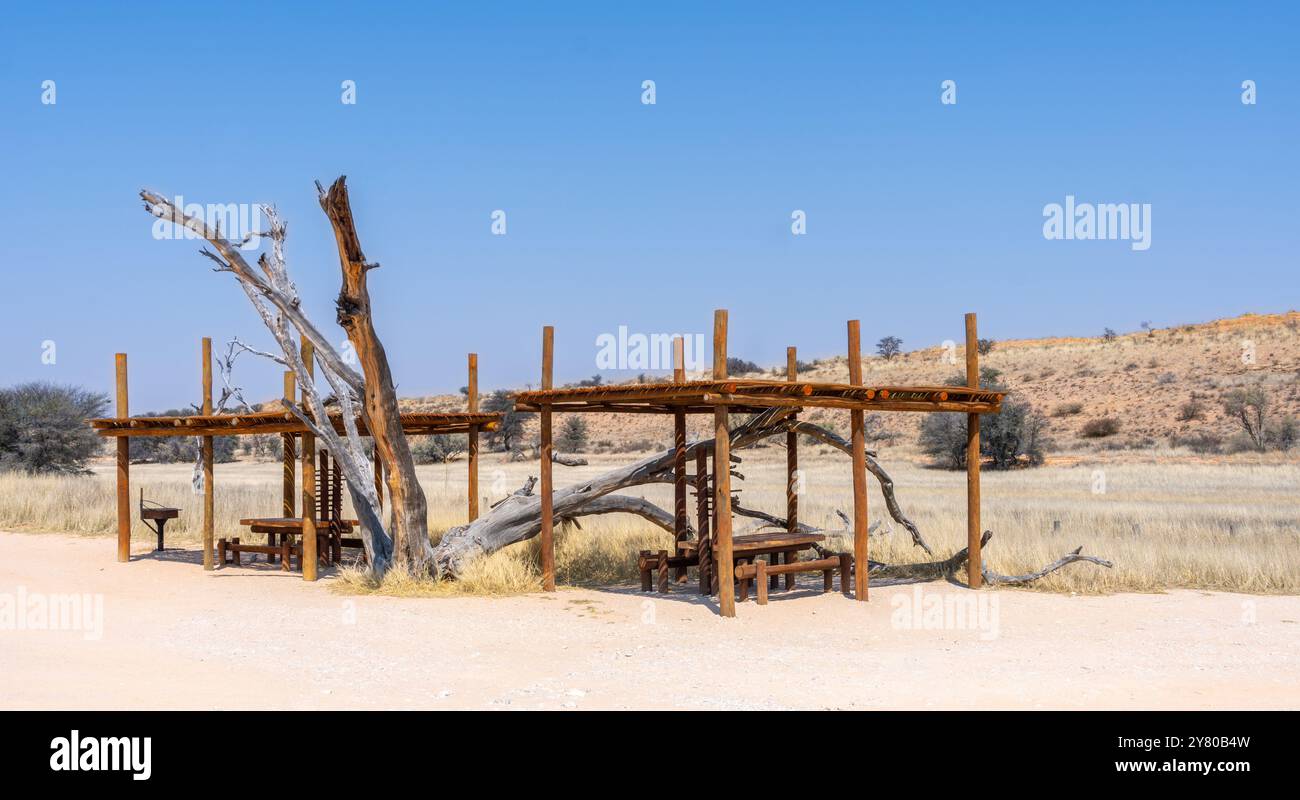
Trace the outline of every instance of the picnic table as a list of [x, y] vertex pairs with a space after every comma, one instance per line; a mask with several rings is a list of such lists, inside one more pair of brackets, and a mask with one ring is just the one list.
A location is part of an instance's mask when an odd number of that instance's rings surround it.
[[[227, 564], [227, 554], [233, 555], [235, 563], [239, 565], [242, 552], [265, 554], [269, 563], [279, 559], [282, 570], [290, 570], [290, 557], [297, 556], [301, 559], [301, 547], [294, 544], [295, 537], [302, 537], [305, 520], [301, 517], [242, 518], [238, 524], [249, 528], [250, 533], [267, 535], [267, 545], [242, 543], [238, 537], [231, 539], [221, 539], [219, 546], [220, 563]], [[356, 519], [317, 520], [318, 551], [322, 560], [328, 563], [338, 563], [341, 557], [342, 546], [361, 547], [360, 539], [343, 538], [343, 534], [350, 533], [359, 523]]]

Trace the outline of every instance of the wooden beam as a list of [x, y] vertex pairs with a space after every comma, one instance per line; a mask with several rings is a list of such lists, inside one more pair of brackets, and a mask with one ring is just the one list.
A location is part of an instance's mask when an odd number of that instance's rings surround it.
[[[287, 518], [296, 516], [295, 512], [296, 496], [296, 467], [295, 436], [290, 433], [281, 433], [282, 453], [282, 516]], [[293, 401], [296, 395], [296, 374], [290, 370], [284, 372], [283, 381], [283, 398], [289, 402]]]
[[[470, 522], [478, 518], [479, 512], [478, 486], [479, 468], [479, 431], [477, 426], [471, 426], [467, 436], [468, 461], [467, 492], [467, 515]], [[478, 358], [476, 353], [469, 353], [468, 360], [467, 410], [470, 414], [478, 412]]]
[[[714, 412], [715, 441], [714, 454], [714, 505], [716, 513], [715, 536], [715, 550], [717, 554], [719, 598], [719, 610], [722, 617], [735, 617], [735, 595], [730, 487], [730, 447], [727, 405], [717, 405]], [[713, 339], [713, 376], [715, 381], [724, 381], [727, 376], [727, 339], [728, 311], [719, 308], [715, 313]]]
[[[674, 509], [675, 513], [674, 526], [674, 538], [677, 545], [675, 554], [681, 556], [684, 552], [680, 545], [687, 537], [688, 528], [686, 463], [687, 459], [687, 443], [686, 416], [684, 410], [676, 410], [674, 414]], [[673, 338], [673, 355], [674, 381], [680, 383], [685, 381], [684, 353], [684, 340], [681, 336]], [[679, 582], [687, 577], [686, 567], [680, 566], [676, 568], [675, 577]]]
[[[129, 467], [130, 456], [128, 438], [122, 437], [117, 440], [116, 455], [117, 525], [117, 561], [128, 562], [130, 558], [131, 522]], [[115, 356], [116, 411], [118, 418], [129, 418], [127, 370], [127, 354], [118, 352]]]
[[[302, 474], [301, 501], [303, 524], [300, 563], [304, 581], [315, 581], [317, 577], [317, 549], [315, 449], [315, 438], [311, 433], [304, 433], [302, 437], [301, 470]], [[301, 345], [301, 355], [309, 377], [314, 376], [314, 347], [310, 340], [304, 339]], [[301, 389], [300, 400], [300, 407], [309, 408], [307, 389], [304, 385]]]
[[[798, 435], [791, 431], [786, 434], [787, 460], [787, 480], [786, 485], [787, 507], [787, 530], [791, 533], [796, 533], [798, 528]], [[797, 382], [797, 352], [795, 346], [787, 347], [787, 381]], [[795, 574], [791, 572], [786, 574], [785, 584], [787, 591], [794, 588]]]
[[[851, 424], [852, 473], [854, 500], [854, 596], [859, 601], [866, 601], [868, 597], [868, 504], [865, 450], [864, 415], [862, 410], [851, 410], [850, 414]], [[848, 345], [849, 381], [851, 385], [862, 386], [861, 341], [859, 320], [849, 320], [848, 325]]]
[[[968, 539], [968, 585], [975, 590], [982, 586], [980, 502], [980, 417], [978, 413], [970, 413], [967, 417], [967, 517]], [[972, 389], [979, 390], [979, 358], [976, 313], [966, 313], [965, 318], [967, 386]]]
[[[215, 569], [214, 556], [214, 440], [212, 436], [203, 436], [202, 441], [202, 463], [204, 482], [202, 537], [203, 541], [203, 570], [210, 571]], [[212, 358], [210, 337], [203, 337], [201, 343], [202, 403], [202, 414], [209, 415], [213, 414]]]
[[[552, 413], [548, 405], [543, 407], [540, 416], [541, 529], [539, 533], [544, 591], [555, 592], [555, 570], [553, 530]], [[542, 354], [542, 390], [552, 389], [553, 377], [553, 326], [544, 326], [543, 331]]]

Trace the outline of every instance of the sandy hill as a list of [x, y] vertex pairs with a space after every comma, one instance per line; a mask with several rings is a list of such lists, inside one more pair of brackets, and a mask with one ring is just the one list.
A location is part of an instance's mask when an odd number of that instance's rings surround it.
[[[1220, 397], [1232, 388], [1258, 383], [1267, 390], [1276, 414], [1300, 416], [1300, 311], [1280, 314], [1255, 315], [1121, 334], [1111, 338], [1048, 338], [999, 341], [980, 363], [998, 372], [997, 381], [1049, 419], [1049, 433], [1057, 451], [1151, 447], [1202, 433], [1229, 439], [1238, 430], [1220, 408]], [[863, 360], [865, 382], [869, 385], [931, 385], [948, 383], [965, 368], [961, 343], [955, 351], [936, 347], [904, 352], [889, 360], [873, 355]], [[671, 436], [670, 420], [653, 416], [586, 414], [593, 449], [645, 449], [667, 445]], [[869, 429], [892, 438], [897, 446], [914, 444], [921, 418], [919, 414], [883, 413]], [[848, 381], [846, 357], [816, 360], [803, 375], [813, 380]], [[465, 406], [463, 396], [438, 396], [404, 400], [404, 407], [425, 410], [460, 410]], [[1117, 434], [1099, 439], [1082, 436], [1084, 424], [1106, 416], [1120, 421]], [[812, 410], [805, 416], [846, 433], [848, 419], [842, 411]], [[691, 421], [691, 435], [704, 435], [711, 422], [699, 416]], [[1181, 419], [1185, 405], [1195, 400], [1202, 412], [1195, 419]], [[744, 377], [781, 377], [785, 367], [781, 366]]]

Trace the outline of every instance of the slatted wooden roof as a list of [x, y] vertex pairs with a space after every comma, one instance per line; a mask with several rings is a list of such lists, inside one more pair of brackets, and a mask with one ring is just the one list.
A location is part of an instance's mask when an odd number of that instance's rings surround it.
[[857, 386], [836, 383], [737, 379], [721, 381], [694, 381], [648, 384], [629, 384], [580, 387], [520, 392], [515, 395], [516, 411], [539, 411], [546, 407], [555, 412], [668, 413], [684, 409], [689, 413], [712, 413], [716, 405], [727, 405], [733, 412], [752, 413], [775, 406], [816, 407], [871, 411], [946, 411], [970, 413], [998, 413], [1005, 393], [951, 386]]
[[[282, 433], [307, 433], [307, 427], [288, 411], [272, 411], [235, 414], [178, 416], [156, 416], [90, 419], [89, 423], [99, 435], [109, 437], [156, 436], [235, 435]], [[404, 433], [415, 435], [465, 433], [476, 427], [484, 432], [498, 428], [501, 415], [493, 413], [402, 413], [401, 418]], [[330, 421], [340, 434], [344, 432], [342, 414], [330, 414]], [[364, 419], [357, 418], [357, 426], [360, 435], [369, 435]]]

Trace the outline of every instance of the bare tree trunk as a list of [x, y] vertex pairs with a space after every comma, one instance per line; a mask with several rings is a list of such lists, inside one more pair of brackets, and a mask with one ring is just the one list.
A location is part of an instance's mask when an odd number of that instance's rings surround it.
[[321, 206], [330, 220], [336, 236], [343, 281], [337, 300], [337, 322], [344, 328], [360, 362], [365, 378], [363, 393], [363, 412], [385, 470], [391, 503], [390, 531], [397, 561], [415, 573], [427, 573], [432, 565], [432, 549], [428, 536], [426, 498], [416, 476], [414, 461], [402, 427], [396, 391], [384, 348], [374, 328], [366, 275], [380, 264], [366, 262], [353, 221], [345, 179], [342, 175], [326, 191], [317, 183]]
[[[390, 458], [398, 459], [387, 463], [390, 474], [406, 470], [398, 486], [415, 486], [415, 494], [407, 493], [400, 518], [406, 530], [426, 524], [425, 500], [414, 478], [414, 469], [397, 414], [396, 398], [385, 356], [370, 322], [364, 272], [375, 265], [365, 265], [347, 212], [348, 239], [336, 228], [344, 270], [344, 288], [340, 295], [340, 322], [345, 304], [350, 310], [350, 322], [370, 349], [362, 364], [366, 370], [379, 370], [382, 376], [369, 381], [355, 370], [303, 312], [297, 289], [289, 276], [283, 250], [286, 230], [273, 207], [262, 207], [270, 223], [271, 251], [258, 258], [259, 273], [249, 265], [238, 248], [244, 243], [227, 240], [219, 229], [209, 228], [202, 219], [187, 215], [159, 193], [143, 190], [141, 196], [149, 213], [192, 231], [210, 243], [215, 251], [201, 251], [218, 265], [217, 271], [232, 273], [281, 349], [282, 355], [257, 351], [242, 344], [243, 349], [272, 359], [294, 372], [308, 402], [309, 412], [285, 397], [285, 405], [324, 445], [341, 467], [361, 526], [360, 533], [372, 574], [380, 578], [394, 561], [393, 538], [383, 524], [374, 478], [374, 466], [357, 428], [357, 397], [365, 398], [368, 427], [388, 438]], [[291, 325], [302, 339], [313, 343], [316, 361], [339, 402], [344, 435], [337, 434], [322, 397], [290, 331]], [[428, 546], [427, 538], [407, 535], [407, 540]], [[413, 563], [427, 569], [432, 563], [426, 557]], [[351, 263], [359, 264], [359, 272], [348, 273]], [[322, 192], [322, 206], [326, 206], [329, 195]], [[339, 208], [347, 211], [346, 194]], [[395, 438], [391, 424], [397, 425]]]

